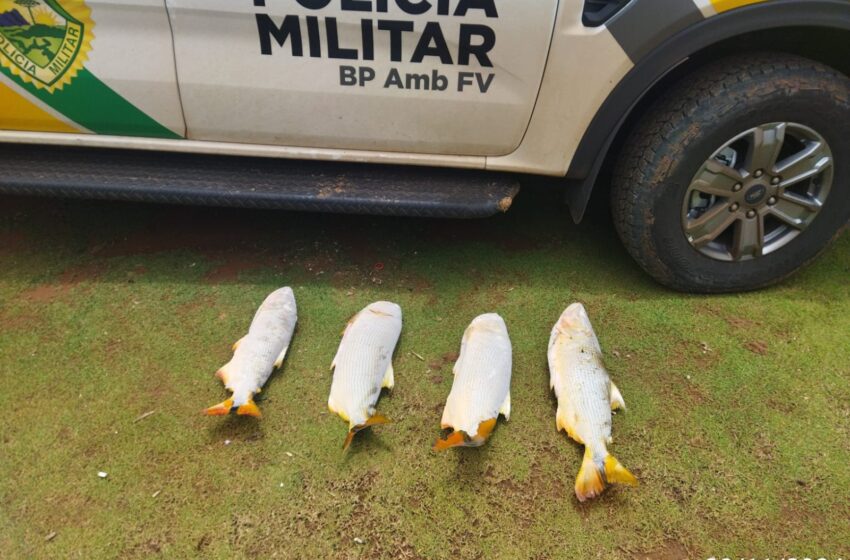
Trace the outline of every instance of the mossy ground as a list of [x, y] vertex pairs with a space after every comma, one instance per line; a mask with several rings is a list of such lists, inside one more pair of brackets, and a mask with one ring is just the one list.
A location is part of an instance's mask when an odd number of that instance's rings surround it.
[[[816, 264], [776, 288], [749, 294], [710, 297], [675, 294], [654, 283], [625, 255], [602, 208], [580, 226], [573, 226], [554, 192], [526, 191], [509, 214], [485, 221], [416, 220], [28, 199], [0, 198], [0, 409], [0, 547], [5, 558], [185, 558], [629, 558], [847, 556], [850, 501], [850, 235], [844, 234]], [[583, 300], [597, 329], [611, 374], [630, 408], [614, 418], [614, 453], [642, 481], [638, 488], [614, 488], [595, 501], [579, 505], [571, 491], [582, 450], [555, 429], [555, 402], [549, 392], [546, 353], [549, 329], [567, 303]], [[484, 448], [431, 453], [462, 332], [474, 315], [494, 310], [506, 318], [514, 346], [513, 413]], [[404, 308], [404, 331], [395, 357], [396, 389], [382, 398], [378, 409], [398, 422], [358, 436], [349, 454], [340, 451], [347, 426], [326, 411], [330, 363], [347, 318], [378, 298], [396, 301]], [[263, 419], [203, 417], [200, 410], [226, 396], [212, 372], [225, 362], [264, 295], [282, 285], [294, 286], [300, 321], [286, 364], [263, 391]]]

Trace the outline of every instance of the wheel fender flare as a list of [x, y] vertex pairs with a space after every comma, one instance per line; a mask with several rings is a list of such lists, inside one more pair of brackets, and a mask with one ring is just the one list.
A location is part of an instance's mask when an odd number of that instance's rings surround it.
[[640, 59], [610, 93], [599, 109], [585, 132], [573, 157], [566, 175], [569, 185], [566, 191], [566, 199], [575, 223], [581, 222], [603, 163], [614, 141], [634, 109], [660, 81], [681, 64], [700, 51], [724, 41], [752, 32], [789, 27], [820, 27], [850, 31], [850, 3], [845, 0], [774, 0], [770, 2], [751, 5], [711, 17], [680, 31], [661, 43]]

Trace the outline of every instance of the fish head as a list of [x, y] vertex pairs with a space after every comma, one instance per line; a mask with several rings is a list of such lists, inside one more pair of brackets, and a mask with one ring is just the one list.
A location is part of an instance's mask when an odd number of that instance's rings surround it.
[[402, 312], [401, 307], [397, 304], [386, 301], [378, 301], [368, 305], [366, 309], [372, 313], [379, 316], [384, 316], [396, 318], [401, 318]]
[[477, 316], [470, 324], [470, 329], [478, 331], [484, 331], [496, 333], [507, 333], [507, 328], [505, 322], [501, 316], [495, 313], [488, 313]]
[[287, 287], [279, 288], [275, 293], [282, 299], [289, 300], [295, 300], [294, 292], [291, 287]]
[[589, 334], [593, 333], [592, 326], [589, 317], [585, 308], [581, 303], [576, 302], [567, 307], [559, 319], [558, 324], [558, 329], [562, 332], [576, 332]]
[[289, 287], [283, 287], [269, 294], [261, 307], [272, 308], [288, 308], [295, 309], [295, 298], [293, 290]]

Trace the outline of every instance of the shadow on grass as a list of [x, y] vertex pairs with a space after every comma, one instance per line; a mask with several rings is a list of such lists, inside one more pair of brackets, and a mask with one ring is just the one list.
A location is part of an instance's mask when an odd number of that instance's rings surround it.
[[[394, 281], [402, 271], [413, 290], [473, 281], [492, 282], [507, 278], [518, 283], [534, 272], [559, 278], [562, 283], [593, 293], [639, 293], [643, 298], [669, 293], [646, 276], [631, 260], [617, 239], [605, 205], [596, 202], [581, 225], [573, 224], [556, 182], [531, 178], [508, 214], [482, 220], [451, 220], [294, 213], [290, 212], [31, 198], [0, 197], [0, 236], [23, 235], [26, 251], [62, 258], [73, 267], [86, 263], [89, 267], [84, 274], [99, 282], [126, 282], [131, 274], [135, 282], [228, 284], [234, 282], [274, 283], [264, 271], [284, 274], [288, 282], [360, 288]], [[129, 263], [146, 261], [145, 257], [168, 254], [185, 256], [186, 266], [145, 267], [141, 264], [127, 272]], [[433, 272], [420, 275], [418, 268], [425, 261]], [[529, 255], [534, 255], [543, 266], [530, 268]], [[111, 274], [113, 268], [121, 268], [124, 274]]]
[[239, 416], [231, 414], [217, 422], [211, 423], [208, 428], [208, 432], [210, 436], [210, 441], [215, 442], [219, 442], [223, 440], [240, 441], [253, 441], [265, 438], [262, 423], [259, 419], [248, 416]]
[[378, 450], [383, 451], [391, 451], [391, 447], [386, 444], [382, 439], [380, 434], [374, 431], [374, 428], [370, 427], [359, 431], [353, 439], [351, 444], [348, 449], [344, 452], [344, 461], [348, 462], [354, 455], [362, 453], [366, 454], [374, 452]]

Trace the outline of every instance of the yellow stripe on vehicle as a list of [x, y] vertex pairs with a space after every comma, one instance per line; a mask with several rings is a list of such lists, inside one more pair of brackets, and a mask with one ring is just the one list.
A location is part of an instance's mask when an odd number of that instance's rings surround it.
[[720, 13], [753, 4], [765, 2], [767, 0], [711, 0], [712, 5], [717, 12]]
[[0, 130], [8, 130], [46, 132], [77, 133], [82, 131], [52, 115], [0, 81], [0, 107], [4, 108], [0, 114]]

